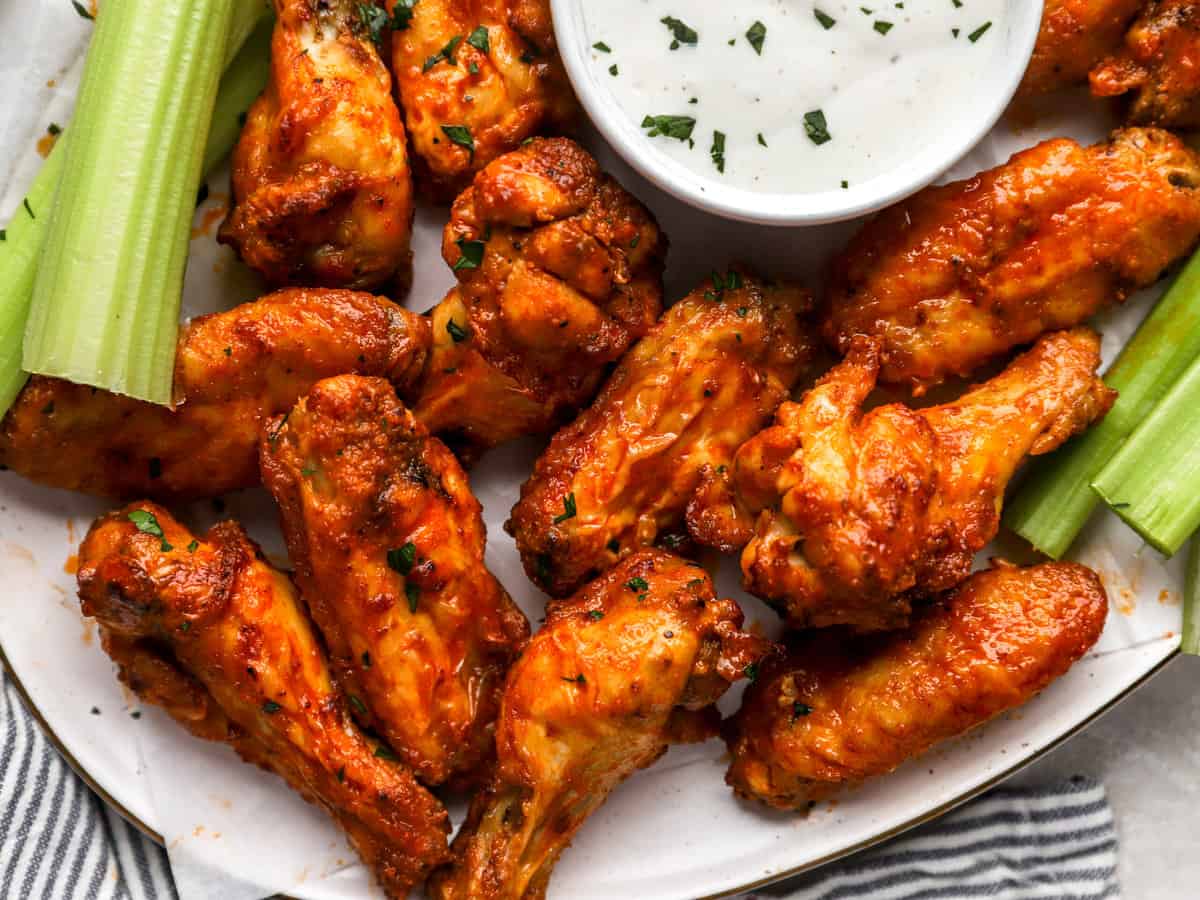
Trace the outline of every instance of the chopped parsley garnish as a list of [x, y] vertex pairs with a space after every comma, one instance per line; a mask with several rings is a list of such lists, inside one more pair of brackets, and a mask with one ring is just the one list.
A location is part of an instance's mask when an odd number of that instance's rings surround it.
[[990, 29], [992, 22], [988, 21], [972, 32], [968, 36], [968, 40], [972, 43], [976, 42]]
[[94, 20], [94, 15], [77, 0], [71, 0], [72, 5], [79, 16], [89, 20]]
[[894, 23], [882, 20], [877, 20], [874, 24], [874, 30], [880, 34], [885, 35], [894, 27]]
[[463, 39], [461, 35], [454, 35], [439, 52], [427, 58], [424, 63], [422, 68], [422, 72], [426, 72], [433, 68], [439, 61], [444, 60], [450, 65], [456, 65], [455, 52], [459, 44]]
[[764, 147], [769, 147], [762, 133], [760, 132], [756, 135], [758, 144]]
[[836, 20], [818, 8], [814, 8], [814, 16], [820, 24], [825, 30], [829, 30], [836, 24]]
[[452, 319], [447, 321], [446, 330], [451, 337], [454, 343], [459, 343], [467, 339], [470, 335], [470, 330], [461, 326]]
[[486, 54], [490, 51], [489, 34], [488, 30], [485, 26], [480, 25], [467, 37], [467, 43]]
[[608, 70], [610, 74], [615, 77], [619, 74], [618, 64], [612, 64]]
[[767, 30], [765, 25], [760, 21], [756, 20], [750, 27], [744, 35], [757, 54], [761, 56]]
[[479, 70], [479, 66], [475, 61], [471, 61], [468, 65], [468, 73], [473, 75], [478, 74]]
[[552, 520], [554, 524], [559, 524], [575, 517], [577, 513], [576, 501], [574, 493], [570, 491], [563, 499], [563, 504], [564, 512], [556, 516]]
[[799, 701], [794, 701], [792, 707], [792, 717], [793, 721], [798, 718], [811, 714], [812, 708], [808, 705]]
[[420, 588], [415, 584], [409, 582], [405, 584], [405, 592], [410, 612], [415, 614], [418, 608], [420, 593]]
[[670, 45], [670, 50], [676, 50], [682, 44], [695, 46], [698, 41], [698, 33], [676, 17], [666, 16], [659, 21], [671, 31], [673, 39]]
[[562, 677], [562, 680], [568, 682], [583, 685], [587, 683], [584, 674], [580, 673], [573, 677]]
[[57, 136], [61, 134], [62, 128], [58, 124], [51, 122], [47, 127], [47, 132], [52, 136]]
[[750, 663], [744, 668], [743, 673], [747, 679], [752, 683], [757, 679], [758, 671], [757, 663]]
[[639, 576], [636, 576], [630, 579], [625, 583], [625, 587], [632, 591], [639, 592], [647, 591], [649, 586], [647, 580]]
[[603, 612], [599, 610], [591, 610], [588, 614], [589, 619], [593, 621], [597, 621], [601, 620], [604, 616]]
[[599, 41], [592, 45], [594, 49], [600, 52], [607, 53], [612, 53], [611, 48], [605, 42]]
[[714, 129], [712, 145], [710, 151], [710, 155], [714, 165], [719, 173], [724, 173], [725, 169], [725, 141], [726, 137], [724, 133]]
[[411, 572], [416, 560], [416, 548], [414, 543], [410, 541], [398, 548], [393, 548], [388, 550], [386, 555], [388, 566], [399, 574], [406, 576]]
[[371, 2], [360, 2], [357, 6], [357, 12], [360, 24], [375, 45], [381, 49], [384, 29], [389, 25], [389, 17], [387, 11]]
[[841, 183], [841, 188], [844, 189], [848, 189], [850, 183], [846, 180], [842, 180]]
[[392, 13], [391, 24], [392, 29], [398, 31], [407, 30], [414, 15], [414, 8], [418, 0], [396, 0]]
[[186, 548], [189, 553], [194, 553], [198, 549], [199, 545], [197, 540], [193, 539], [194, 540], [190, 541]]
[[278, 712], [282, 708], [279, 703], [271, 700], [266, 700], [262, 706], [262, 711], [268, 715], [272, 715]]
[[348, 696], [348, 700], [352, 708], [359, 716], [367, 716], [367, 709], [364, 703], [356, 695], [350, 694]]
[[136, 526], [137, 530], [160, 539], [162, 552], [168, 552], [174, 548], [165, 538], [164, 533], [155, 515], [145, 510], [135, 509], [128, 513], [127, 518]]
[[873, 14], [873, 9], [865, 7], [860, 7], [860, 11], [865, 15], [869, 15]]
[[955, 28], [951, 29], [952, 33], [953, 38], [958, 38], [960, 33], [960, 29], [958, 28]]
[[373, 754], [375, 757], [390, 761], [399, 761], [399, 757], [389, 748], [382, 744], [376, 746]]
[[828, 131], [826, 119], [822, 110], [818, 109], [804, 114], [804, 125], [807, 136], [814, 144], [819, 146], [831, 140], [831, 136]]
[[310, 464], [306, 464], [301, 469], [300, 476], [307, 478], [316, 474], [317, 468]]
[[460, 257], [453, 266], [453, 271], [458, 271], [464, 269], [478, 268], [482, 263], [485, 247], [484, 241], [470, 240], [460, 237], [455, 241], [460, 251]]
[[953, 5], [957, 8], [961, 8], [963, 5], [963, 0], [952, 0]]
[[442, 125], [441, 130], [451, 142], [468, 150], [472, 161], [475, 150], [474, 140], [470, 130], [467, 126], [459, 125]]
[[659, 115], [653, 116], [647, 115], [642, 120], [641, 127], [649, 129], [648, 136], [653, 137], [661, 135], [682, 141], [690, 140], [696, 121], [694, 117], [675, 115]]
[[740, 289], [743, 285], [742, 275], [736, 271], [730, 271], [723, 277], [715, 270], [711, 275], [712, 289], [704, 292], [704, 299], [719, 302], [723, 299], [725, 291]]

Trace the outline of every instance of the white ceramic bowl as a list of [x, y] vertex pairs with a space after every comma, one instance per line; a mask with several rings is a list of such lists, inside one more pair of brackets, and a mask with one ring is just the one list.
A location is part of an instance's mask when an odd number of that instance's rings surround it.
[[1043, 8], [1043, 0], [1007, 0], [1004, 24], [997, 29], [1000, 40], [992, 44], [992, 64], [984, 69], [988, 76], [977, 85], [977, 95], [967, 114], [946, 122], [941, 134], [931, 135], [924, 150], [895, 169], [850, 188], [813, 193], [780, 193], [754, 192], [721, 184], [691, 171], [658, 149], [619, 105], [601, 68], [592, 64], [584, 11], [589, 2], [617, 2], [613, 0], [551, 0], [556, 38], [569, 78], [588, 116], [610, 145], [636, 170], [666, 192], [703, 211], [734, 220], [777, 226], [817, 225], [859, 217], [888, 206], [930, 184], [963, 157], [992, 129], [1013, 97], [1033, 52]]

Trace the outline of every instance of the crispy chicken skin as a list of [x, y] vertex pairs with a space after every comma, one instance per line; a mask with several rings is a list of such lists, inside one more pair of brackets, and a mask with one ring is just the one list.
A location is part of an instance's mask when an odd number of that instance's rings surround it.
[[330, 812], [391, 897], [402, 897], [446, 856], [447, 813], [405, 767], [377, 756], [373, 744], [353, 725], [343, 697], [336, 689], [319, 642], [287, 577], [264, 563], [257, 548], [235, 522], [223, 522], [198, 539], [160, 507], [139, 502], [97, 520], [80, 548], [79, 591], [84, 614], [97, 617], [105, 633], [104, 644], [120, 667], [122, 679], [146, 701], [161, 705], [193, 734], [230, 743], [247, 760], [277, 773], [303, 796]]
[[1127, 27], [1144, 5], [1145, 0], [1046, 0], [1039, 34], [1032, 57], [1019, 90], [1021, 95], [1036, 95], [1087, 82], [1089, 70], [1118, 48]]
[[272, 69], [267, 88], [250, 109], [233, 157], [233, 207], [219, 230], [218, 240], [233, 247], [245, 262], [275, 285], [295, 284], [355, 288], [379, 287], [394, 277], [403, 286], [411, 280], [412, 181], [407, 156], [406, 136], [391, 91], [391, 79], [362, 20], [358, 4], [349, 0], [274, 0], [277, 17], [272, 43]]
[[719, 278], [719, 286], [707, 280], [666, 312], [658, 324], [621, 361], [593, 404], [555, 436], [523, 486], [507, 527], [515, 537], [528, 576], [549, 594], [563, 597], [638, 548], [683, 532], [683, 514], [705, 471], [727, 467], [739, 446], [765, 426], [813, 358], [818, 338], [802, 317], [810, 310], [810, 297], [798, 287], [767, 285], [753, 275], [737, 270]]
[[1133, 124], [1192, 129], [1200, 126], [1200, 4], [1193, 0], [1152, 0], [1126, 36], [1123, 49], [1094, 70], [1090, 77], [1092, 92], [1099, 96], [1131, 95], [1126, 119]]
[[1023, 569], [1004, 564], [976, 573], [958, 588], [920, 610], [907, 631], [855, 638], [844, 632], [824, 632], [797, 640], [787, 655], [767, 660], [726, 733], [732, 758], [726, 780], [738, 794], [779, 808], [803, 810], [845, 786], [887, 773], [940, 742], [975, 728], [997, 715], [1025, 703], [1061, 675], [1093, 646], [1105, 625], [1107, 597], [1096, 573], [1078, 564], [1051, 562]]
[[537, 139], [489, 164], [454, 204], [443, 238], [443, 255], [460, 282], [433, 312], [434, 348], [415, 413], [424, 424], [471, 454], [522, 435], [546, 433], [593, 397], [610, 365], [654, 325], [661, 309], [665, 240], [650, 212], [603, 171], [588, 153], [568, 139]]
[[402, 389], [416, 382], [426, 361], [430, 340], [428, 320], [373, 295], [338, 290], [286, 289], [226, 312], [197, 317], [182, 329], [177, 347], [174, 386], [175, 410], [52, 378], [33, 376], [0, 425], [0, 464], [33, 480], [52, 486], [120, 499], [142, 496], [174, 502], [213, 496], [259, 483], [257, 448], [259, 430], [267, 418], [287, 410], [319, 378], [349, 372], [385, 377]]
[[863, 630], [897, 628], [907, 623], [912, 589], [927, 593], [949, 589], [968, 576], [973, 555], [997, 534], [1004, 488], [1023, 457], [1051, 451], [1105, 413], [1116, 396], [1094, 374], [1100, 362], [1098, 335], [1083, 328], [1047, 335], [1000, 374], [951, 403], [917, 410], [893, 403], [862, 412], [862, 405], [875, 385], [881, 358], [878, 340], [857, 338], [849, 355], [797, 403], [784, 403], [777, 412], [776, 423], [739, 449], [723, 498], [715, 491], [717, 515], [703, 521], [718, 535], [695, 534], [701, 541], [726, 547], [748, 541], [740, 560], [747, 589], [778, 608], [794, 628], [848, 624]]
[[378, 732], [425, 783], [435, 784], [468, 772], [491, 752], [493, 727], [506, 670], [529, 636], [528, 621], [484, 565], [485, 533], [480, 504], [471, 493], [465, 472], [448, 449], [413, 418], [385, 379], [344, 376], [320, 381], [287, 415], [266, 428], [261, 444], [262, 479], [280, 506], [283, 529], [299, 587], [325, 642], [336, 677], [349, 694], [360, 721]]
[[825, 337], [844, 354], [856, 334], [880, 335], [884, 340], [882, 381], [910, 383], [917, 392], [952, 375], [967, 376], [984, 363], [1051, 330], [1079, 324], [1099, 310], [1158, 279], [1169, 264], [1192, 250], [1200, 233], [1200, 161], [1177, 137], [1159, 129], [1124, 129], [1105, 142], [1086, 149], [1067, 139], [1047, 141], [972, 179], [925, 190], [881, 214], [865, 226], [833, 263]]
[[466, 823], [452, 844], [453, 864], [433, 874], [428, 889], [437, 900], [527, 900], [544, 897], [553, 866], [580, 826], [622, 780], [657, 760], [672, 742], [710, 737], [717, 717], [712, 705], [769, 647], [769, 643], [740, 631], [742, 614], [733, 600], [718, 600], [703, 568], [657, 549], [636, 552], [568, 600], [550, 603], [546, 621], [508, 675], [496, 736], [498, 761], [490, 784], [474, 797]]
[[[393, 31], [391, 64], [420, 175], [428, 174], [434, 195], [450, 196], [468, 185], [472, 175], [503, 154], [516, 149], [527, 137], [568, 130], [576, 117], [576, 102], [557, 52], [548, 0], [419, 0], [400, 0], [399, 5], [412, 10], [408, 27]], [[396, 0], [388, 0], [387, 6], [395, 19]]]

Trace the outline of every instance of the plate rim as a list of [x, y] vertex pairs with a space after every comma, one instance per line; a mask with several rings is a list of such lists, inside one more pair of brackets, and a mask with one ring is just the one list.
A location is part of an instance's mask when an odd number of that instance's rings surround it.
[[[713, 893], [702, 895], [696, 900], [720, 900], [755, 890], [807, 873], [896, 837], [914, 828], [938, 818], [996, 786], [1045, 756], [1087, 728], [1159, 674], [1182, 654], [1179, 643], [1175, 641], [1166, 655], [1093, 712], [1057, 736], [1043, 747], [975, 786], [938, 805], [879, 833], [804, 864]], [[130, 824], [161, 847], [165, 846], [162, 836], [99, 784], [68, 748], [50, 725], [33, 700], [10, 661], [0, 639], [0, 664], [16, 690], [25, 708], [33, 717], [55, 750], [86, 785]], [[1135, 644], [1113, 652], [1137, 649]]]

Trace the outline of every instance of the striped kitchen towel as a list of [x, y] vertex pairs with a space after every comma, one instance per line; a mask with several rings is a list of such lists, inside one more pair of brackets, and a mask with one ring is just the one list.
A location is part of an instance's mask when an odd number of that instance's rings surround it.
[[[1103, 787], [1093, 780], [1078, 778], [1041, 790], [997, 789], [939, 820], [880, 847], [756, 893], [744, 900], [923, 900], [986, 897], [1007, 900], [1095, 900], [1120, 897], [1116, 874], [1117, 839], [1112, 814]], [[51, 898], [58, 900], [178, 900], [164, 851], [119, 817], [85, 786], [62, 760], [23, 706], [12, 684], [4, 676], [0, 700], [0, 899]]]

